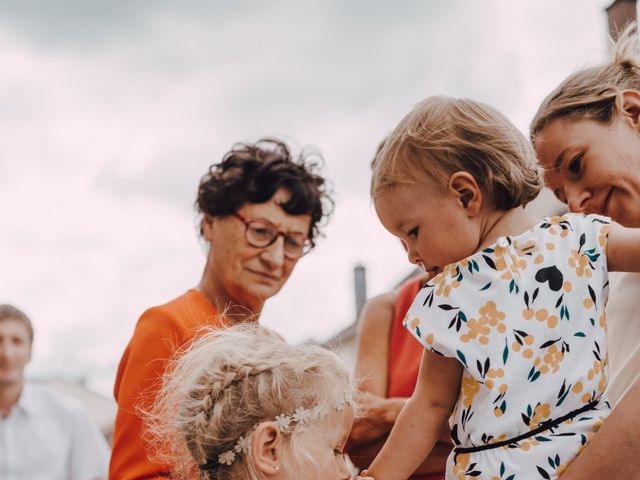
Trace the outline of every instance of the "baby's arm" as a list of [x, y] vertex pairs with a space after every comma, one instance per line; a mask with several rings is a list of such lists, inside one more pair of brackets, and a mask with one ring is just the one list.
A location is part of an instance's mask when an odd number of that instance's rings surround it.
[[426, 350], [423, 354], [418, 380], [415, 391], [403, 408], [387, 440], [366, 474], [378, 480], [403, 480], [412, 475], [432, 449], [438, 438], [444, 424], [448, 419], [459, 395], [462, 372], [462, 366], [457, 360], [441, 356]]
[[610, 271], [640, 272], [640, 228], [626, 228], [616, 223], [612, 222], [610, 227], [607, 244], [607, 264], [609, 272]]

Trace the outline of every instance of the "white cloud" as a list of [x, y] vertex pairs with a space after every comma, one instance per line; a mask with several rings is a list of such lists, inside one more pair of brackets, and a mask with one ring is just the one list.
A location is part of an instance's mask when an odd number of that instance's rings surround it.
[[204, 260], [196, 238], [192, 206], [198, 179], [235, 141], [254, 140], [263, 135], [279, 135], [303, 145], [313, 144], [321, 150], [338, 199], [335, 215], [315, 253], [301, 261], [288, 284], [266, 307], [263, 318], [294, 342], [309, 337], [325, 339], [354, 319], [352, 267], [359, 261], [368, 267], [370, 294], [389, 288], [409, 270], [403, 250], [378, 224], [368, 198], [369, 162], [379, 141], [417, 100], [436, 93], [473, 97], [497, 105], [525, 131], [540, 99], [571, 70], [602, 56], [606, 26], [603, 0], [556, 2], [552, 1], [356, 2], [245, 2], [238, 4], [199, 2], [110, 2], [94, 11], [84, 2], [68, 0], [35, 12], [17, 1], [0, 5], [0, 63], [4, 68], [0, 80], [0, 250], [2, 300], [18, 304], [33, 316], [38, 330], [34, 366], [86, 364], [114, 367], [140, 313], [149, 306], [164, 302], [197, 283]]

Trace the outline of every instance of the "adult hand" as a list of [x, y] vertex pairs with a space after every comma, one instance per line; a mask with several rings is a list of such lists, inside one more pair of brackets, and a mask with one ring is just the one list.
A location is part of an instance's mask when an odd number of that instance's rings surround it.
[[361, 391], [356, 394], [356, 401], [361, 410], [362, 416], [354, 425], [350, 435], [352, 444], [362, 444], [376, 439], [388, 433], [393, 425], [406, 401], [406, 398], [385, 398], [365, 391]]

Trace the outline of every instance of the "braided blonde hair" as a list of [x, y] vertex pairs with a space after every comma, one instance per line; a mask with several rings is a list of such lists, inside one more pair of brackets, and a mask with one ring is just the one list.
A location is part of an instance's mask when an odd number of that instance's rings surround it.
[[622, 110], [622, 91], [627, 90], [640, 90], [640, 51], [635, 23], [629, 23], [624, 29], [615, 43], [610, 37], [611, 56], [609, 61], [605, 64], [584, 69], [572, 74], [544, 99], [530, 125], [531, 140], [535, 143], [537, 137], [551, 121], [562, 117], [569, 117], [579, 119], [585, 118], [607, 123], [611, 120], [616, 112]]
[[[252, 464], [248, 455], [240, 455], [231, 465], [200, 471], [198, 467], [217, 457], [221, 453], [232, 449], [240, 437], [250, 434], [253, 427], [263, 421], [273, 421], [276, 416], [294, 412], [296, 408], [319, 409], [328, 414], [344, 399], [344, 393], [352, 388], [346, 367], [335, 354], [318, 346], [308, 345], [290, 346], [274, 333], [256, 324], [242, 324], [230, 328], [204, 332], [188, 349], [175, 360], [173, 367], [166, 373], [154, 407], [146, 416], [147, 431], [151, 438], [153, 459], [171, 466], [173, 478], [217, 480], [262, 478]], [[302, 428], [296, 427], [288, 438], [287, 451], [291, 451], [291, 438]]]

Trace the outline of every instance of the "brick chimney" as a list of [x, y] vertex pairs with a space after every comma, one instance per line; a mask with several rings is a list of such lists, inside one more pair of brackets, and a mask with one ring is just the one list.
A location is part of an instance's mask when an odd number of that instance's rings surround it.
[[354, 268], [354, 282], [355, 298], [356, 318], [359, 318], [360, 313], [363, 306], [365, 302], [367, 297], [366, 278], [366, 271], [365, 267], [361, 264], [357, 264]]
[[614, 0], [613, 2], [606, 10], [608, 20], [609, 34], [614, 40], [617, 39], [619, 33], [628, 22], [636, 20], [637, 6], [637, 0]]

